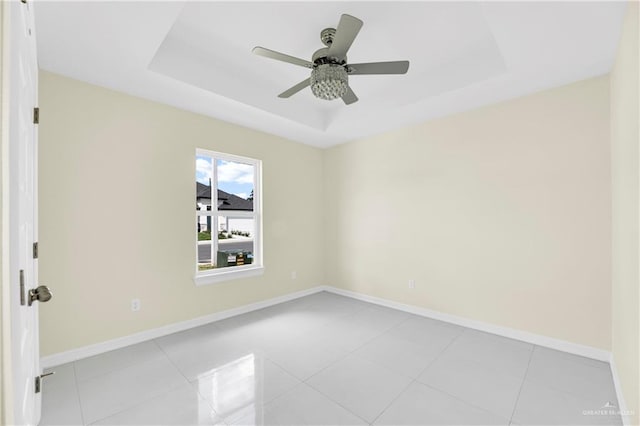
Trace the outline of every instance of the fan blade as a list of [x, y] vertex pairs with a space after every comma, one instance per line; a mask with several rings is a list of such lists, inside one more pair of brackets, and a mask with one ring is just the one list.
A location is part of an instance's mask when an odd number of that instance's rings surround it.
[[358, 97], [355, 94], [350, 87], [347, 87], [347, 91], [342, 97], [342, 99], [346, 105], [349, 105], [354, 103], [358, 101]]
[[308, 68], [313, 68], [313, 63], [305, 60], [288, 55], [258, 46], [253, 48], [252, 53], [269, 58], [293, 64], [301, 66]]
[[308, 78], [292, 87], [278, 95], [279, 98], [288, 98], [310, 85], [310, 79]]
[[333, 41], [328, 50], [327, 56], [337, 58], [340, 60], [344, 59], [349, 49], [360, 30], [363, 24], [363, 22], [357, 18], [346, 14], [343, 14], [338, 25]]
[[349, 75], [358, 75], [381, 74], [404, 74], [408, 71], [409, 65], [409, 61], [395, 61], [391, 62], [380, 62], [370, 63], [348, 64], [348, 69]]

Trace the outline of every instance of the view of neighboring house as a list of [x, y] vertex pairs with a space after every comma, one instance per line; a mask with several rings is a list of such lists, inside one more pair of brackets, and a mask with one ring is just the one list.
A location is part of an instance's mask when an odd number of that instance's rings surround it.
[[[253, 211], [253, 200], [248, 200], [218, 189], [217, 194], [217, 202], [218, 210], [226, 212], [239, 211]], [[218, 232], [225, 232], [238, 231], [252, 235], [254, 227], [253, 219], [241, 217], [235, 217], [231, 214], [226, 214], [219, 216], [218, 227]], [[196, 202], [198, 210], [210, 210], [211, 202], [211, 186], [196, 181], [197, 187], [197, 191]], [[198, 220], [198, 231], [201, 232], [210, 230], [210, 217], [204, 216], [200, 216]]]

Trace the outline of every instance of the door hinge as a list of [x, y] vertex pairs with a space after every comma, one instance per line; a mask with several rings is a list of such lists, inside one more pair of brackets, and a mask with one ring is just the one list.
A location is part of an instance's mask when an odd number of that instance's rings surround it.
[[33, 111], [33, 120], [34, 124], [39, 124], [39, 107], [35, 107]]
[[42, 388], [42, 379], [48, 376], [55, 374], [55, 372], [48, 372], [50, 373], [45, 373], [41, 375], [35, 377], [35, 382], [34, 389], [35, 393], [40, 393]]
[[33, 245], [33, 257], [34, 259], [38, 259], [38, 242], [34, 242]]
[[24, 274], [24, 270], [20, 270], [19, 272], [19, 276], [20, 296], [20, 304], [25, 306], [26, 302], [25, 289]]

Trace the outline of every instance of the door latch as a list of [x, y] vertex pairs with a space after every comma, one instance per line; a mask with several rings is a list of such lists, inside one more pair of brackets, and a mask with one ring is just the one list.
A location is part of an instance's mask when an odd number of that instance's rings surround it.
[[50, 373], [45, 373], [36, 377], [35, 378], [35, 393], [39, 393], [41, 392], [42, 384], [42, 379], [48, 376], [55, 374], [55, 372], [48, 372]]

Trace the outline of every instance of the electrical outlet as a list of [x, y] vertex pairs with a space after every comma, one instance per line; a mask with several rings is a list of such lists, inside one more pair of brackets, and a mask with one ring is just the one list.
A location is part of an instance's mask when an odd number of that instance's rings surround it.
[[409, 279], [408, 284], [409, 289], [415, 289], [415, 282], [414, 280], [410, 280]]
[[140, 310], [141, 308], [141, 300], [136, 298], [131, 300], [131, 311], [136, 312]]
[[292, 280], [296, 280], [297, 278], [297, 273], [295, 270], [291, 272], [291, 278]]

